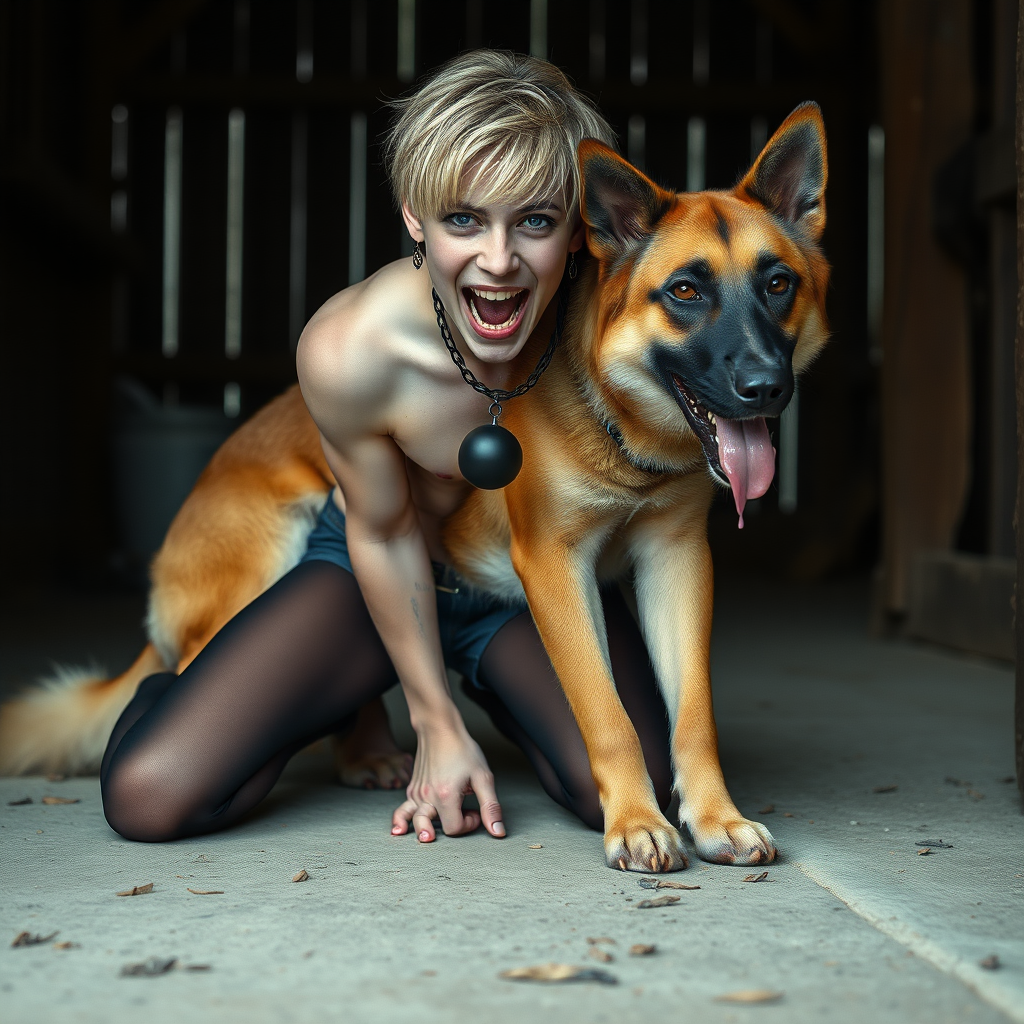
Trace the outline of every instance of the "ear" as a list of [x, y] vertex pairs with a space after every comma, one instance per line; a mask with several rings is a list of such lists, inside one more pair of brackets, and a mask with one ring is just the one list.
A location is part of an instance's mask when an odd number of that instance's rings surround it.
[[776, 131], [736, 190], [740, 194], [756, 200], [774, 214], [814, 240], [819, 239], [824, 229], [826, 218], [824, 194], [827, 181], [827, 160], [825, 131], [820, 109], [816, 103], [808, 102], [796, 108]]
[[585, 139], [579, 144], [578, 154], [582, 183], [580, 210], [586, 229], [588, 248], [603, 262], [613, 262], [647, 236], [674, 201], [674, 195], [661, 189], [606, 145], [594, 139]]
[[423, 242], [425, 238], [421, 221], [403, 201], [401, 209], [403, 220], [412, 239], [416, 242]]

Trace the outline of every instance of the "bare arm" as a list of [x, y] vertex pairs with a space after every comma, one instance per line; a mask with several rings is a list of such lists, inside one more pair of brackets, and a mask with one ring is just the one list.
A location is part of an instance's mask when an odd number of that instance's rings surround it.
[[[325, 327], [314, 322], [303, 335], [298, 354], [299, 379], [306, 403], [321, 432], [325, 456], [345, 496], [347, 541], [353, 568], [366, 604], [401, 681], [419, 743], [407, 801], [395, 812], [393, 833], [405, 833], [411, 821], [421, 840], [434, 839], [432, 819], [438, 815], [448, 835], [475, 830], [482, 817], [492, 835], [505, 834], [491, 776], [481, 752], [468, 733], [450, 695], [440, 643], [433, 575], [427, 548], [409, 486], [405, 455], [387, 432], [387, 411], [395, 396], [397, 374], [389, 362], [386, 346], [340, 339], [337, 317]], [[469, 788], [477, 793], [482, 812], [461, 812], [462, 797]]]

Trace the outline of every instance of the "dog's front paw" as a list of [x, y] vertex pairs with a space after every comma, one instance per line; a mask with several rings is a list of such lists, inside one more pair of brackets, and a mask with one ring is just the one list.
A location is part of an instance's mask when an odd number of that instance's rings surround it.
[[646, 816], [634, 815], [607, 824], [604, 839], [607, 866], [623, 870], [645, 872], [665, 872], [685, 869], [688, 863], [681, 836], [668, 820], [659, 814]]
[[682, 824], [688, 828], [699, 856], [704, 860], [716, 863], [746, 866], [771, 863], [777, 857], [777, 849], [770, 831], [763, 825], [740, 816], [724, 817], [688, 815], [684, 812], [681, 817]]

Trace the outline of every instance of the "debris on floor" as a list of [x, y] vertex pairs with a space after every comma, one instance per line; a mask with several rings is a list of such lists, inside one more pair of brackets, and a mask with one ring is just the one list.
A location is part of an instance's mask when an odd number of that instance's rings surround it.
[[529, 967], [515, 968], [500, 972], [499, 977], [507, 980], [528, 981], [551, 983], [583, 981], [593, 981], [605, 984], [618, 984], [618, 978], [604, 970], [557, 963], [548, 963]]
[[873, 787], [872, 793], [881, 794], [894, 792], [898, 790], [898, 786], [894, 784], [890, 784], [888, 785], [881, 785]]
[[67, 798], [51, 796], [43, 796], [41, 802], [45, 805], [63, 805], [76, 804], [80, 802], [80, 799], [76, 798]]
[[784, 993], [765, 989], [755, 989], [751, 990], [739, 990], [716, 997], [716, 1002], [745, 1003], [749, 1004], [777, 1002], [782, 999]]
[[8, 801], [8, 806], [19, 806], [31, 804], [33, 803], [33, 799], [27, 796], [20, 799]]
[[306, 869], [300, 869], [291, 879], [292, 882], [302, 882], [308, 880], [310, 877]]
[[940, 839], [938, 840], [926, 840], [916, 841], [915, 845], [919, 847], [928, 847], [934, 849], [950, 849], [954, 848], [952, 844], [948, 844]]
[[742, 879], [743, 882], [752, 883], [762, 882], [763, 881], [768, 880], [768, 872], [767, 870], [757, 874], [753, 874], [746, 876]]
[[593, 959], [603, 963], [609, 963], [613, 961], [614, 957], [604, 949], [597, 945], [591, 945], [588, 949], [588, 955]]
[[1002, 966], [998, 956], [996, 954], [992, 954], [979, 961], [979, 966], [987, 970], [997, 970]]
[[629, 954], [632, 956], [645, 956], [654, 954], [656, 951], [656, 946], [653, 944], [637, 943], [632, 945], [629, 950]]
[[48, 943], [60, 932], [56, 931], [44, 936], [39, 934], [33, 935], [27, 931], [21, 931], [10, 944], [12, 948], [38, 945]]
[[643, 909], [658, 908], [673, 905], [679, 902], [681, 898], [678, 896], [667, 895], [655, 898], [642, 900], [635, 905], [639, 909]]
[[178, 963], [177, 958], [160, 958], [152, 957], [142, 962], [123, 965], [120, 971], [120, 976], [141, 977], [150, 977], [162, 975], [175, 968]]
[[117, 896], [124, 897], [134, 896], [151, 893], [154, 888], [154, 883], [150, 882], [142, 885], [132, 887], [131, 889], [116, 893]]
[[215, 895], [224, 894], [224, 891], [220, 890], [204, 890], [187, 887], [187, 891], [193, 894], [200, 895]]

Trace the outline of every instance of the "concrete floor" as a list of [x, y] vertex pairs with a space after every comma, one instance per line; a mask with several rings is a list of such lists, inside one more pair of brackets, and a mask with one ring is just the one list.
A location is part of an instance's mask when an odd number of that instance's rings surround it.
[[[723, 762], [733, 795], [744, 812], [767, 822], [784, 854], [763, 883], [743, 883], [747, 870], [695, 863], [675, 879], [702, 886], [668, 908], [640, 910], [638, 876], [604, 868], [599, 837], [545, 798], [521, 758], [470, 706], [465, 713], [495, 767], [510, 836], [501, 842], [482, 834], [425, 845], [387, 834], [394, 796], [336, 787], [323, 750], [298, 755], [266, 803], [243, 825], [207, 838], [153, 846], [124, 842], [104, 825], [96, 780], [0, 779], [0, 938], [0, 1014], [5, 1022], [237, 1021], [523, 1021], [637, 1021], [680, 1013], [703, 1021], [976, 1022], [1024, 1021], [1024, 816], [1011, 773], [1012, 670], [1006, 666], [866, 635], [867, 587], [850, 583], [804, 590], [749, 585], [719, 588], [713, 661]], [[8, 612], [0, 629], [0, 686], [46, 671], [48, 658], [82, 663], [92, 656], [118, 669], [136, 652], [141, 607], [132, 599], [85, 602], [68, 596]], [[502, 980], [500, 971], [550, 961], [603, 968], [619, 982], [550, 985]], [[121, 967], [155, 957], [209, 967], [148, 977], [121, 977]], [[721, 1002], [723, 995], [753, 988], [782, 995], [772, 1003]], [[606, 937], [613, 961], [603, 965], [588, 957], [588, 937]], [[58, 936], [44, 945], [8, 948], [22, 930]], [[119, 899], [114, 893], [149, 881], [152, 893]], [[651, 957], [628, 956], [631, 943], [655, 943]], [[75, 805], [42, 806], [43, 795], [79, 798]], [[924, 839], [951, 845], [924, 856], [917, 853]], [[995, 953], [1002, 966], [985, 970], [979, 962]], [[193, 895], [189, 888], [223, 890], [222, 895]], [[303, 867], [309, 881], [290, 880]]]

